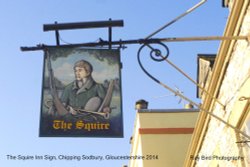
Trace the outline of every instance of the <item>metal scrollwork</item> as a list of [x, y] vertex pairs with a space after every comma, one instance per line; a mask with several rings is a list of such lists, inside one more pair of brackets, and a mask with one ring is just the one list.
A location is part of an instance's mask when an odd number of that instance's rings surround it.
[[162, 61], [163, 61], [168, 58], [169, 54], [169, 50], [167, 46], [165, 44], [161, 43], [158, 43], [163, 46], [166, 51], [167, 52], [165, 56], [162, 56], [161, 50], [157, 49], [152, 49], [150, 53], [150, 57], [154, 60], [159, 62]]
[[[142, 45], [139, 49], [137, 53], [137, 59], [139, 64], [141, 68], [144, 72], [145, 73], [152, 79], [158, 83], [160, 83], [160, 81], [150, 74], [143, 66], [141, 62], [140, 56], [141, 54], [141, 52], [146, 46], [150, 48], [151, 49], [150, 54], [151, 59], [155, 61], [159, 62], [163, 61], [167, 59], [169, 55], [169, 49], [164, 43], [158, 42], [156, 43], [146, 43]], [[158, 49], [154, 48], [149, 44], [157, 44], [161, 46], [165, 49], [166, 53], [163, 57], [162, 52], [160, 49]]]
[[[145, 46], [146, 46], [150, 48], [151, 49], [150, 54], [151, 59], [153, 59], [155, 61], [159, 62], [163, 61], [168, 58], [169, 54], [169, 48], [165, 44], [161, 42], [156, 42], [158, 43], [146, 43], [139, 48], [138, 53], [139, 55], [141, 51]], [[166, 53], [163, 57], [163, 55], [161, 50], [156, 48], [154, 48], [149, 44], [156, 44], [161, 46], [165, 49]]]

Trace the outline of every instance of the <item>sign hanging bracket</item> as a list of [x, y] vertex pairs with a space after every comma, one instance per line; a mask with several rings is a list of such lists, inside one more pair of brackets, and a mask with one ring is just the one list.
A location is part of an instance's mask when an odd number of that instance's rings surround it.
[[[58, 46], [60, 46], [60, 37], [59, 30], [55, 30], [56, 44]], [[57, 24], [57, 22], [54, 23]]]
[[99, 21], [85, 22], [67, 23], [59, 23], [55, 22], [54, 24], [44, 24], [43, 27], [43, 31], [55, 31], [56, 43], [57, 46], [61, 46], [60, 43], [60, 39], [59, 30], [69, 30], [78, 29], [97, 28], [103, 28], [107, 27], [108, 29], [108, 45], [110, 50], [112, 47], [112, 28], [115, 27], [123, 27], [124, 25], [124, 24], [123, 20], [112, 20], [111, 18], [107, 21]]

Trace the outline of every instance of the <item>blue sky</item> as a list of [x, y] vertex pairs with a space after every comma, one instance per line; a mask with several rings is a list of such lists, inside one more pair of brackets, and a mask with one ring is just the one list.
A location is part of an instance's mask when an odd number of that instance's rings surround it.
[[[121, 1], [109, 0], [96, 0], [86, 1], [76, 0], [72, 1], [60, 0], [38, 0], [34, 1], [30, 0], [15, 1], [11, 0], [5, 1], [1, 0], [0, 13], [1, 24], [0, 29], [1, 44], [0, 79], [0, 103], [1, 109], [0, 126], [2, 130], [0, 146], [0, 164], [6, 167], [41, 167], [48, 166], [75, 167], [79, 166], [104, 167], [119, 167], [129, 162], [118, 160], [109, 160], [99, 161], [95, 160], [81, 161], [67, 161], [29, 160], [25, 161], [19, 160], [8, 160], [6, 155], [32, 155], [49, 155], [53, 156], [64, 155], [97, 155], [104, 156], [109, 154], [114, 155], [129, 155], [131, 146], [129, 143], [129, 139], [133, 132], [134, 121], [136, 113], [134, 106], [136, 101], [143, 98], [149, 102], [149, 108], [158, 109], [183, 108], [183, 103], [178, 104], [179, 98], [172, 96], [161, 98], [154, 98], [165, 95], [172, 95], [169, 91], [157, 84], [145, 75], [140, 68], [137, 61], [137, 52], [140, 45], [127, 45], [127, 49], [121, 50], [121, 60], [123, 65], [122, 76], [124, 138], [38, 138], [39, 129], [43, 57], [43, 51], [25, 52], [20, 51], [20, 46], [34, 46], [41, 43], [55, 45], [54, 32], [43, 32], [43, 24], [73, 22], [96, 21], [112, 19], [117, 20], [124, 20], [124, 28], [113, 28], [113, 40], [123, 40], [144, 38], [200, 1], [196, 0], [183, 1], [165, 0], [146, 0], [126, 0]], [[155, 36], [156, 38], [175, 37], [206, 36], [222, 36], [228, 15], [228, 8], [222, 8], [222, 0], [208, 0], [204, 5], [174, 24], [170, 26]], [[219, 42], [180, 42], [178, 43], [166, 43], [170, 50], [169, 59], [189, 75], [196, 80], [197, 68], [196, 58], [198, 53], [217, 53]], [[172, 87], [178, 87], [187, 96], [198, 103], [196, 96], [196, 86], [189, 81], [167, 64], [163, 62], [158, 63], [150, 60], [148, 54], [144, 53], [143, 63], [153, 76]], [[107, 39], [107, 29], [89, 29], [87, 30], [65, 31], [60, 32], [61, 38], [70, 43], [94, 42], [100, 38]]]

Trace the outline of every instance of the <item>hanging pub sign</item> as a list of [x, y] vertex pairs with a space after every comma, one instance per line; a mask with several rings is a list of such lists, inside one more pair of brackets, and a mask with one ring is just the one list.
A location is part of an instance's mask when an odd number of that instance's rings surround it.
[[120, 54], [119, 50], [71, 48], [50, 48], [45, 50], [43, 79], [41, 108], [40, 129], [40, 136], [43, 137], [123, 137], [122, 103], [121, 97], [120, 60]]

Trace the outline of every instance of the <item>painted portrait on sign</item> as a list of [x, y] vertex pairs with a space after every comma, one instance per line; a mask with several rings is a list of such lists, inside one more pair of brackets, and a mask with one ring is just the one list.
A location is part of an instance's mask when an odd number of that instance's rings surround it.
[[85, 137], [123, 137], [122, 109], [120, 67], [120, 55], [119, 50], [93, 49], [73, 48], [52, 48], [45, 51], [42, 96], [41, 113], [40, 128], [40, 136]]

